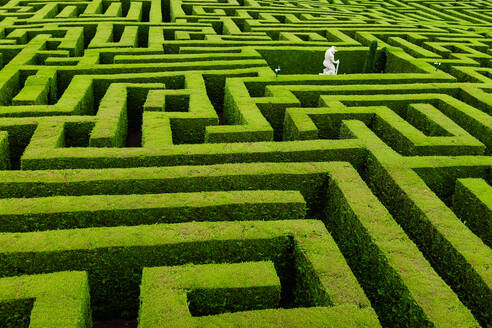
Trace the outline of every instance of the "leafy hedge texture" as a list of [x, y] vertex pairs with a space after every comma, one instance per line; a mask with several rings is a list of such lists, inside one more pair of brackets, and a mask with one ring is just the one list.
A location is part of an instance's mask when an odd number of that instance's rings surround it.
[[[0, 327], [16, 328], [217, 327], [371, 327], [439, 327], [462, 328], [492, 327], [492, 7], [491, 1], [421, 0], [381, 1], [357, 0], [304, 1], [264, 0], [19, 1], [5, 0], [0, 7]], [[325, 51], [335, 45], [338, 75], [323, 75]]]

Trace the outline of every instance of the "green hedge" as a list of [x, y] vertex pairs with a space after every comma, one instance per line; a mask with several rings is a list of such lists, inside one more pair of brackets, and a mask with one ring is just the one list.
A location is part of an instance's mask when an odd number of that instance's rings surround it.
[[[83, 196], [60, 196], [36, 198], [18, 198], [0, 199], [0, 232], [20, 232], [56, 229], [63, 229], [84, 228], [102, 226], [127, 226], [160, 223], [176, 223], [190, 221], [216, 221], [302, 219], [306, 216], [306, 203], [299, 191], [258, 190], [260, 191], [241, 191], [178, 193], [139, 195], [105, 195]], [[56, 207], [51, 206], [56, 203]]]
[[7, 140], [3, 139], [2, 144], [3, 153], [1, 154], [3, 161], [4, 168], [6, 164], [5, 161], [9, 160], [8, 167], [12, 169], [18, 169], [20, 166], [20, 159], [34, 132], [36, 128], [36, 124], [30, 119], [19, 124], [16, 122], [12, 122], [0, 128], [8, 133]]
[[8, 132], [2, 131], [0, 131], [0, 170], [4, 170], [9, 169], [11, 165], [10, 160], [10, 152], [9, 147]]
[[424, 167], [417, 165], [414, 170], [425, 183], [448, 207], [452, 207], [452, 199], [455, 192], [456, 182], [458, 179], [469, 178], [478, 178], [487, 179], [492, 162], [488, 156], [459, 156], [449, 158], [444, 162], [440, 161], [425, 165]]
[[287, 328], [308, 327], [319, 327], [328, 328], [351, 327], [370, 328], [381, 327], [381, 326], [372, 310], [367, 308], [361, 309], [354, 305], [339, 305], [341, 306], [327, 307], [300, 308], [284, 310], [280, 309], [274, 310], [262, 310], [242, 312], [230, 313], [213, 316], [199, 317], [195, 319], [198, 322], [197, 327], [217, 328], [222, 327], [246, 327], [251, 326], [253, 322], [255, 326], [269, 328], [283, 327]]
[[368, 169], [365, 177], [371, 189], [409, 236], [417, 245], [436, 271], [453, 289], [462, 301], [472, 312], [479, 323], [484, 326], [490, 324], [492, 316], [492, 279], [487, 268], [491, 257], [490, 248], [486, 246], [462, 224], [456, 216], [432, 192], [418, 176], [410, 169], [389, 167], [383, 167], [371, 154], [368, 158]]
[[7, 328], [28, 328], [30, 321], [31, 313], [34, 303], [34, 299], [24, 299], [6, 300], [2, 300], [0, 294], [0, 322], [2, 323], [2, 327]]
[[[94, 228], [50, 231], [41, 232], [0, 234], [0, 276], [8, 276], [68, 270], [83, 270], [88, 272], [90, 285], [92, 308], [96, 318], [135, 317], [138, 309], [138, 287], [143, 267], [180, 265], [188, 263], [204, 264], [211, 263], [234, 263], [248, 261], [272, 261], [282, 284], [282, 298], [289, 299], [289, 295], [298, 295], [305, 291], [296, 291], [294, 280], [320, 281], [313, 288], [325, 289], [326, 296], [316, 306], [349, 304], [357, 305], [361, 308], [369, 308], [370, 304], [335, 244], [321, 222], [314, 220], [290, 220], [285, 221], [259, 221], [214, 223], [200, 222], [129, 227]], [[291, 271], [296, 265], [292, 252], [296, 248], [316, 270], [304, 272]]]
[[0, 198], [33, 198], [37, 197], [95, 195], [128, 194], [147, 194], [189, 192], [222, 191], [245, 190], [299, 190], [306, 202], [309, 210], [320, 211], [323, 206], [322, 192], [326, 186], [329, 168], [334, 163], [320, 162], [309, 162], [305, 163], [260, 163], [226, 164], [203, 166], [160, 167], [146, 168], [84, 170], [26, 171], [0, 171]]
[[416, 246], [372, 193], [355, 170], [347, 167], [341, 167], [333, 173], [326, 194], [328, 201], [322, 217], [328, 228], [368, 296], [383, 325], [389, 327], [403, 326], [408, 327], [440, 327], [451, 325], [458, 327], [474, 327], [479, 326], [470, 312], [460, 301], [456, 295], [435, 272]]
[[467, 178], [469, 179], [459, 179], [456, 181], [455, 192], [453, 195], [452, 204], [453, 211], [460, 217], [469, 228], [482, 239], [484, 243], [491, 247], [492, 247], [492, 188], [485, 180], [481, 179]]
[[[482, 122], [481, 112], [472, 109], [466, 104], [448, 95], [430, 93], [432, 94], [401, 94], [387, 95], [383, 94], [371, 95], [322, 95], [319, 103], [332, 107], [340, 107], [339, 111], [349, 115], [353, 112], [359, 120], [361, 115], [371, 113], [368, 106], [374, 107], [375, 117], [369, 125], [379, 137], [394, 149], [404, 155], [460, 155], [464, 154], [479, 155], [486, 153], [490, 140], [486, 125], [486, 121]], [[327, 114], [332, 113], [332, 109], [328, 109]], [[386, 111], [382, 106], [390, 107]], [[412, 89], [404, 89], [403, 93]], [[324, 115], [319, 115], [322, 119]]]
[[246, 263], [224, 264], [192, 265], [165, 267], [143, 268], [140, 290], [139, 327], [188, 327], [193, 326], [193, 317], [217, 314], [227, 312], [248, 311], [269, 308], [278, 308], [280, 304], [281, 290], [280, 282], [272, 262], [244, 262]]
[[297, 162], [328, 161], [347, 161], [359, 168], [365, 157], [365, 152], [356, 141], [344, 140], [310, 140], [310, 141], [286, 143], [269, 142], [253, 143], [242, 142], [232, 145], [228, 143], [200, 145], [185, 145], [171, 146], [157, 150], [138, 148], [127, 148], [123, 149], [107, 148], [91, 149], [87, 152], [80, 148], [64, 148], [54, 149], [38, 147], [29, 149], [29, 152], [24, 154], [21, 160], [21, 170], [75, 169], [118, 168], [188, 165], [209, 165], [225, 163], [254, 162]]
[[[169, 327], [221, 327], [244, 326], [279, 327], [298, 327], [302, 323], [308, 327], [334, 327], [335, 323], [347, 327], [380, 327], [378, 320], [371, 309], [350, 305], [341, 305], [333, 307], [308, 307], [283, 309], [278, 307], [280, 299], [280, 283], [271, 262], [248, 262], [233, 264], [191, 265], [172, 267], [143, 268], [140, 300], [142, 304], [139, 313], [139, 327], [146, 328]], [[200, 304], [201, 309], [194, 309], [195, 304]], [[222, 313], [225, 311], [234, 313]]]
[[[268, 63], [269, 66], [272, 70], [280, 66], [281, 69], [280, 74], [310, 74], [317, 75], [322, 72], [324, 68], [323, 63], [324, 58], [327, 47], [311, 47], [308, 49], [301, 49], [294, 47], [262, 47], [257, 50]], [[338, 74], [342, 75], [346, 74], [363, 73], [364, 61], [368, 52], [368, 48], [354, 47], [339, 47], [335, 55], [335, 59], [340, 59], [340, 64]], [[380, 52], [377, 57], [381, 61]]]
[[91, 132], [89, 140], [89, 147], [125, 147], [128, 127], [128, 114], [127, 110], [128, 106], [127, 85], [118, 83], [114, 83], [108, 89], [106, 95], [100, 102], [97, 116], [98, 120]]
[[23, 275], [15, 277], [0, 278], [0, 318], [1, 326], [7, 328], [29, 327], [46, 328], [50, 327], [83, 328], [88, 328], [92, 327], [88, 278], [87, 272], [68, 271], [45, 274], [31, 275]]

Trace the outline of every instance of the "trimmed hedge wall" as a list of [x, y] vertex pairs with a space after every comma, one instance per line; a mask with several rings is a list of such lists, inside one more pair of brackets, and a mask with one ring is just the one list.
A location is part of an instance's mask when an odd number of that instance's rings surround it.
[[98, 195], [117, 195], [202, 192], [209, 191], [260, 190], [298, 190], [306, 202], [309, 211], [321, 211], [323, 204], [322, 193], [326, 186], [329, 169], [335, 163], [310, 162], [306, 163], [262, 163], [226, 164], [203, 166], [186, 166], [121, 169], [86, 170], [26, 171], [0, 171], [0, 199], [5, 198], [65, 196]]
[[37, 327], [42, 328], [47, 327], [86, 328], [92, 327], [88, 277], [87, 272], [73, 271], [53, 273], [0, 278], [0, 321], [3, 327], [7, 328], [28, 327]]
[[[138, 305], [138, 285], [143, 267], [178, 265], [189, 263], [203, 264], [210, 263], [234, 263], [248, 261], [272, 261], [282, 284], [281, 294], [283, 299], [289, 299], [290, 295], [303, 295], [313, 288], [324, 292], [317, 291], [316, 306], [351, 304], [357, 305], [361, 308], [369, 308], [370, 304], [332, 239], [321, 222], [314, 220], [290, 220], [286, 221], [259, 221], [214, 223], [200, 222], [129, 227], [93, 228], [49, 231], [43, 232], [0, 234], [0, 276], [9, 276], [68, 270], [88, 270], [93, 313], [96, 318], [108, 318], [117, 316], [128, 317], [136, 316]], [[288, 269], [298, 266], [292, 252], [297, 249], [315, 270], [295, 271]], [[297, 281], [307, 280], [310, 289], [296, 291]]]
[[[139, 327], [146, 328], [169, 327], [219, 327], [242, 326], [280, 327], [297, 327], [301, 324], [311, 327], [335, 327], [334, 324], [340, 324], [347, 327], [380, 327], [377, 319], [370, 309], [347, 304], [333, 307], [317, 307], [286, 309], [275, 309], [261, 310], [261, 308], [276, 308], [280, 300], [279, 283], [272, 262], [247, 262], [234, 264], [189, 265], [177, 267], [166, 267], [144, 268], [141, 287], [141, 307], [139, 313]], [[212, 305], [219, 314], [198, 316], [210, 312]], [[195, 314], [191, 315], [190, 310], [199, 304], [207, 309], [194, 309]], [[225, 309], [228, 313], [222, 313]]]
[[190, 221], [219, 221], [252, 220], [304, 219], [306, 213], [306, 204], [301, 194], [297, 191], [291, 191], [260, 190], [258, 191], [242, 191], [210, 192], [134, 195], [61, 196], [37, 198], [9, 199], [0, 199], [0, 232], [17, 232], [62, 229], [84, 228], [102, 226], [127, 226], [160, 223], [176, 223]]
[[6, 170], [10, 168], [10, 154], [8, 136], [8, 132], [2, 131], [0, 131], [0, 170]]
[[322, 218], [367, 294], [383, 325], [389, 327], [399, 326], [404, 322], [406, 327], [438, 327], [450, 325], [458, 327], [474, 327], [478, 326], [470, 311], [463, 305], [455, 294], [435, 272], [416, 246], [367, 187], [355, 170], [341, 167], [333, 175], [326, 193], [328, 201]]
[[491, 247], [492, 247], [492, 188], [485, 180], [481, 179], [467, 178], [469, 179], [459, 179], [456, 181], [455, 192], [452, 199], [452, 206], [453, 210], [476, 235], [480, 236], [484, 243]]
[[190, 265], [183, 266], [143, 268], [140, 297], [139, 327], [193, 327], [193, 317], [217, 314], [228, 312], [249, 311], [270, 308], [276, 308], [280, 307], [281, 285], [272, 262], [243, 262], [245, 263], [225, 264]]
[[[3, 2], [0, 58], [0, 327], [91, 327], [93, 310], [96, 319], [134, 318], [139, 314], [142, 328], [248, 326], [271, 327], [492, 327], [492, 174], [492, 59], [489, 8], [484, 1], [472, 3], [399, 2], [334, 0], [315, 3], [236, 1], [199, 2], [178, 0], [150, 1], [103, 1], [72, 3]], [[338, 75], [321, 75], [325, 50], [336, 45], [340, 62]]]
[[284, 310], [280, 309], [274, 310], [262, 310], [232, 313], [228, 313], [215, 316], [200, 317], [196, 318], [199, 327], [213, 328], [217, 327], [248, 326], [252, 323], [260, 327], [270, 328], [281, 327], [291, 328], [302, 327], [322, 327], [326, 328], [355, 327], [366, 328], [381, 327], [371, 309], [366, 308], [361, 309], [354, 305], [339, 305], [341, 306], [327, 307], [300, 308]]
[[[491, 322], [492, 314], [492, 277], [487, 271], [487, 264], [492, 255], [490, 249], [467, 229], [462, 229], [461, 222], [437, 197], [433, 198], [432, 193], [413, 171], [407, 169], [383, 167], [371, 155], [368, 160], [368, 170], [365, 176], [371, 189], [409, 236], [414, 241], [437, 272], [453, 289], [465, 305], [469, 307], [476, 319], [481, 325], [486, 326]], [[427, 206], [432, 205], [432, 212], [421, 205], [424, 201]]]

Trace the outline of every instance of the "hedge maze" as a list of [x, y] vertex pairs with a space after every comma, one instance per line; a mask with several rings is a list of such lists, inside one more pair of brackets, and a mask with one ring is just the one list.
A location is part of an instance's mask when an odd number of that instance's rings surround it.
[[[130, 320], [140, 328], [184, 327], [492, 327], [492, 49], [492, 5], [490, 1], [412, 0], [296, 0], [114, 0], [3, 0], [0, 13], [0, 328], [100, 327], [100, 322]], [[325, 50], [336, 45], [339, 75], [321, 75]]]

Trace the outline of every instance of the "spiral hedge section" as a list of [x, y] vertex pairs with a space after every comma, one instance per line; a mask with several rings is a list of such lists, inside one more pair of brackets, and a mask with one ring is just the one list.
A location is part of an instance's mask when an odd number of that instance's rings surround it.
[[[393, 1], [343, 0], [315, 1], [209, 0], [71, 1], [9, 0], [0, 5], [0, 327], [93, 327], [131, 325], [141, 328], [186, 327], [492, 327], [492, 6], [490, 1]], [[338, 75], [322, 75], [325, 50], [337, 46]]]

